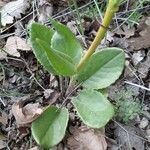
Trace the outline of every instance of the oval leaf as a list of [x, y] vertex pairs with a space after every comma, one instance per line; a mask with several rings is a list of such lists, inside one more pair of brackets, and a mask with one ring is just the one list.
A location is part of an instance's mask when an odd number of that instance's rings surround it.
[[82, 54], [83, 50], [80, 43], [79, 42], [76, 38], [74, 34], [71, 32], [69, 28], [68, 28], [64, 25], [60, 23], [55, 21], [52, 19], [50, 19], [52, 24], [54, 27], [56, 31], [53, 36], [51, 41], [52, 49], [59, 51], [63, 53], [72, 58], [76, 65], [80, 61]]
[[77, 111], [77, 113], [83, 122], [88, 126], [94, 128], [100, 128], [106, 125], [107, 123], [112, 117], [114, 113], [114, 110], [112, 104], [108, 101], [106, 97], [101, 94], [100, 92], [93, 90], [83, 90], [85, 91], [81, 91], [77, 97], [73, 98], [73, 104], [75, 107]]
[[60, 110], [58, 110], [58, 108], [54, 106], [51, 106], [47, 108], [37, 120], [32, 123], [32, 127], [31, 128], [32, 134], [36, 142], [43, 147], [48, 149], [58, 144], [63, 138], [65, 134], [66, 128], [68, 123], [69, 115], [68, 110], [64, 108]]
[[78, 73], [77, 78], [77, 79], [79, 82], [83, 82], [83, 86], [88, 88], [95, 89], [100, 89], [105, 88], [112, 84], [113, 83], [118, 79], [122, 72], [124, 67], [125, 58], [123, 50], [118, 48], [107, 48], [103, 49], [99, 52], [95, 53], [90, 59], [82, 70]]
[[30, 39], [33, 50], [34, 53], [39, 62], [43, 65], [46, 70], [50, 73], [56, 74], [56, 72], [54, 68], [53, 69], [51, 62], [50, 64], [49, 59], [46, 53], [42, 51], [40, 47], [37, 44], [36, 40], [37, 38], [42, 40], [44, 41], [50, 46], [52, 36], [53, 36], [54, 31], [43, 25], [41, 25], [37, 23], [32, 23], [30, 30]]
[[67, 76], [72, 75], [76, 73], [75, 68], [75, 66], [72, 61], [71, 58], [70, 58], [64, 54], [58, 51], [53, 51], [47, 44], [47, 43], [39, 39], [36, 39], [37, 42], [36, 43], [39, 47], [41, 50], [41, 52], [46, 53], [47, 56], [49, 61], [55, 69], [56, 70], [58, 75], [62, 75]]

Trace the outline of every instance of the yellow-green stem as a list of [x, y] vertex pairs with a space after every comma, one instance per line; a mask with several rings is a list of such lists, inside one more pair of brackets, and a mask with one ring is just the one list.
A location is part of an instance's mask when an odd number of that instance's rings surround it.
[[84, 65], [85, 63], [95, 51], [98, 46], [101, 42], [102, 40], [105, 36], [107, 29], [109, 26], [112, 20], [115, 13], [118, 9], [119, 8], [119, 4], [115, 5], [117, 4], [114, 4], [113, 0], [109, 0], [109, 1], [105, 14], [104, 18], [102, 22], [102, 27], [101, 25], [98, 31], [94, 40], [89, 48], [86, 53], [80, 61], [77, 67], [78, 72], [80, 69], [81, 71], [81, 69]]

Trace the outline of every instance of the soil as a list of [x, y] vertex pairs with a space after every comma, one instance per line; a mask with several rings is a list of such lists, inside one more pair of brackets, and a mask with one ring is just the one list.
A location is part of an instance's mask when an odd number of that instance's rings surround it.
[[[34, 4], [26, 0], [25, 9], [20, 13], [20, 17], [12, 16], [14, 18], [13, 22], [1, 27], [0, 40], [0, 48], [2, 49], [6, 47], [8, 39], [13, 36], [12, 40], [16, 39], [16, 42], [21, 41], [21, 45], [24, 45], [23, 48], [14, 48], [15, 52], [2, 56], [2, 52], [0, 55], [0, 149], [5, 150], [43, 150], [32, 138], [30, 129], [32, 121], [36, 118], [42, 107], [48, 106], [49, 104], [53, 105], [62, 106], [63, 100], [66, 98], [65, 93], [68, 87], [69, 79], [67, 78], [61, 78], [48, 73], [37, 61], [30, 47], [28, 40], [28, 26], [33, 19], [39, 22], [44, 23], [49, 26], [49, 23], [47, 19], [49, 14], [53, 17], [69, 27], [82, 44], [85, 49], [89, 46], [94, 38], [101, 21], [101, 17], [93, 17], [83, 13], [81, 23], [83, 27], [84, 35], [79, 34], [78, 26], [74, 18], [77, 18], [76, 13], [71, 11], [66, 0], [57, 1], [41, 0], [34, 2]], [[57, 150], [103, 150], [107, 148], [109, 150], [150, 150], [150, 66], [150, 17], [148, 13], [150, 10], [150, 4], [147, 0], [140, 12], [142, 15], [138, 23], [129, 28], [129, 24], [118, 19], [117, 23], [114, 21], [108, 30], [107, 36], [100, 47], [115, 46], [124, 49], [126, 57], [125, 69], [120, 77], [109, 89], [109, 99], [115, 106], [123, 107], [116, 102], [116, 96], [123, 91], [127, 92], [132, 90], [132, 92], [127, 99], [131, 101], [138, 99], [143, 113], [138, 113], [131, 119], [125, 122], [116, 115], [107, 125], [104, 129], [100, 129], [97, 134], [94, 130], [86, 127], [76, 115], [76, 113], [68, 98], [65, 104], [70, 113], [70, 119], [66, 135], [62, 142], [52, 149]], [[30, 112], [31, 116], [22, 116], [30, 119], [22, 125], [20, 115], [25, 115], [23, 112], [27, 105], [36, 109]], [[79, 8], [79, 11], [89, 6], [94, 5], [94, 2], [89, 0], [78, 0], [77, 4]], [[125, 17], [125, 5], [123, 5], [117, 14], [118, 18]], [[10, 0], [0, 2], [0, 8], [11, 2]], [[79, 86], [71, 95], [76, 95], [80, 88]], [[133, 6], [130, 4], [127, 11], [133, 10]], [[8, 47], [16, 47], [15, 42], [12, 42], [13, 45]], [[99, 0], [100, 4], [105, 5], [105, 2]], [[13, 114], [19, 113], [17, 117]], [[92, 141], [90, 145], [87, 141]], [[26, 39], [27, 43], [23, 43]], [[13, 104], [17, 104], [15, 108]]]

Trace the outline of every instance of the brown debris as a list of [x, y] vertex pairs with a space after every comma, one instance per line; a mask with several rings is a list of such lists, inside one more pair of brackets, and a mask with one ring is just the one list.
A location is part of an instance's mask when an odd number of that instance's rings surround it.
[[72, 150], [76, 150], [74, 149], [79, 150], [106, 150], [107, 146], [107, 144], [105, 140], [105, 136], [102, 132], [102, 130], [96, 130], [84, 128], [80, 127], [81, 128], [72, 128], [71, 130], [73, 135], [67, 139], [67, 144], [69, 149]]
[[142, 78], [146, 78], [148, 75], [148, 73], [150, 69], [150, 50], [147, 54], [146, 60], [145, 61], [140, 63], [138, 67], [138, 72], [141, 74], [139, 76]]
[[29, 104], [27, 104], [27, 105], [23, 107], [22, 104], [24, 102], [16, 102], [18, 103], [14, 103], [12, 106], [12, 112], [16, 120], [17, 126], [19, 127], [23, 127], [31, 125], [29, 124], [31, 123], [36, 119], [40, 116], [39, 115], [44, 111], [40, 108], [39, 107], [39, 103]]
[[124, 35], [126, 39], [127, 37], [127, 39], [131, 37], [135, 34], [135, 28], [134, 27], [130, 28], [129, 29], [127, 25], [123, 25], [122, 28], [117, 29], [115, 32], [116, 34], [120, 35]]
[[8, 38], [5, 46], [4, 49], [7, 55], [8, 54], [12, 56], [19, 57], [20, 57], [20, 54], [18, 50], [26, 51], [30, 51], [31, 49], [30, 45], [28, 44], [27, 43], [25, 39], [15, 36], [12, 36]]
[[40, 0], [38, 3], [39, 7], [39, 11], [38, 20], [40, 23], [46, 23], [49, 19], [49, 17], [51, 17], [53, 13], [53, 8], [52, 4], [45, 0]]
[[128, 150], [132, 149], [139, 150], [144, 150], [144, 140], [142, 140], [142, 138], [140, 134], [140, 130], [138, 128], [129, 126], [119, 125], [121, 126], [117, 126], [115, 132], [115, 137], [116, 137], [119, 144], [120, 146], [121, 144], [121, 150]]
[[133, 37], [127, 40], [128, 42], [128, 43], [133, 50], [139, 50], [144, 48], [145, 49], [150, 47], [150, 25], [149, 23], [150, 17], [147, 17], [147, 18], [144, 24], [141, 24], [143, 25], [139, 27], [141, 31], [139, 32], [139, 36], [137, 37]]
[[5, 126], [8, 122], [8, 117], [6, 113], [4, 112], [3, 111], [1, 116], [0, 114], [0, 123], [4, 124]]

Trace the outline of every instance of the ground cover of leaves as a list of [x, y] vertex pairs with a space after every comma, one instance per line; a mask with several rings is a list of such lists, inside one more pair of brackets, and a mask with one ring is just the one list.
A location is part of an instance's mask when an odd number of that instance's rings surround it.
[[[0, 3], [1, 14], [0, 35], [0, 149], [17, 150], [42, 150], [42, 148], [37, 145], [32, 138], [30, 130], [31, 123], [42, 113], [42, 108], [50, 104], [61, 106], [64, 98], [63, 94], [66, 89], [62, 89], [62, 85], [67, 85], [69, 81], [49, 74], [40, 66], [32, 52], [32, 49], [30, 45], [28, 33], [28, 28], [33, 20], [49, 25], [48, 17], [51, 16], [65, 24], [69, 27], [86, 49], [90, 44], [94, 38], [101, 21], [100, 17], [93, 18], [87, 10], [82, 12], [82, 19], [80, 20], [83, 28], [84, 35], [80, 34], [80, 30], [75, 19], [77, 14], [69, 8], [66, 0], [55, 1], [41, 0], [36, 1], [24, 0], [11, 1], [7, 0], [2, 0]], [[116, 114], [106, 127], [105, 129], [96, 130], [90, 129], [83, 124], [76, 115], [75, 111], [69, 102], [66, 107], [70, 110], [70, 120], [66, 135], [63, 141], [53, 149], [56, 150], [103, 150], [107, 149], [112, 150], [146, 150], [150, 149], [150, 78], [150, 16], [146, 13], [150, 11], [150, 4], [147, 0], [141, 11], [142, 15], [138, 23], [130, 27], [127, 22], [122, 22], [118, 19], [124, 16], [124, 12], [132, 11], [132, 4], [134, 1], [130, 0], [128, 4], [127, 10], [120, 8], [120, 13], [117, 13], [113, 23], [107, 33], [107, 35], [100, 47], [115, 46], [123, 48], [126, 54], [126, 60], [124, 72], [116, 83], [109, 88], [109, 99], [116, 107]], [[78, 0], [79, 11], [90, 6], [95, 6], [94, 1], [86, 0]], [[106, 2], [100, 1], [98, 2], [102, 4]]]

